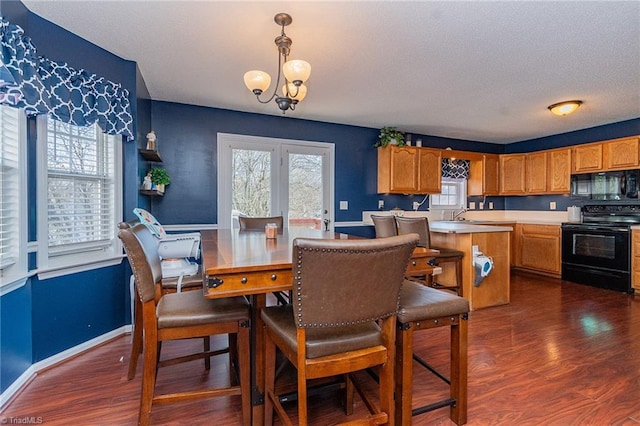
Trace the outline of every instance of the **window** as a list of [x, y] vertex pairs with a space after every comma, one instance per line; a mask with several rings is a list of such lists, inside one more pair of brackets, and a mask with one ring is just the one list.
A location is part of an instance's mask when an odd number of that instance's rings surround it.
[[26, 172], [25, 162], [26, 144], [25, 134], [26, 130], [26, 122], [23, 110], [6, 106], [0, 106], [0, 284], [5, 285], [26, 277]]
[[241, 215], [252, 216], [270, 216], [283, 215], [285, 219], [285, 226], [304, 226], [320, 228], [325, 224], [332, 226], [333, 216], [333, 207], [334, 145], [329, 143], [290, 140], [218, 133], [218, 226], [224, 228], [237, 225], [237, 217]]
[[103, 134], [98, 126], [82, 127], [66, 124], [41, 115], [38, 124], [39, 170], [38, 201], [39, 269], [48, 270], [95, 263], [118, 257], [120, 251], [115, 232], [117, 224], [121, 219], [121, 196], [122, 192], [121, 165], [121, 137]]
[[430, 197], [430, 209], [435, 210], [455, 210], [464, 208], [466, 204], [466, 179], [455, 179], [445, 178], [442, 179], [441, 192], [440, 194], [432, 194]]

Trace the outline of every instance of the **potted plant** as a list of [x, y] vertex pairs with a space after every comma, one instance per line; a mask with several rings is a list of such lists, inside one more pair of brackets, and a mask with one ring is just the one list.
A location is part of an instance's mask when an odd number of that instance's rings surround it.
[[394, 127], [383, 127], [380, 131], [378, 138], [378, 140], [374, 146], [375, 147], [385, 147], [390, 144], [400, 146], [404, 146], [406, 145], [404, 137], [404, 133], [399, 131]]
[[170, 183], [170, 178], [167, 172], [164, 168], [158, 167], [154, 167], [149, 170], [149, 173], [151, 177], [152, 186], [153, 185], [157, 191], [163, 193], [164, 191], [164, 187]]

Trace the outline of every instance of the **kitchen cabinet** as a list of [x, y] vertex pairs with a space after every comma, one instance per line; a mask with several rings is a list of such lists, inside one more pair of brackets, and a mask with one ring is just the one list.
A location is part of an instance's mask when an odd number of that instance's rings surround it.
[[[462, 263], [462, 277], [463, 295], [469, 302], [471, 310], [492, 306], [508, 304], [510, 300], [510, 232], [504, 228], [494, 230], [490, 229], [502, 225], [490, 226], [483, 226], [465, 230], [469, 226], [462, 223], [448, 224], [439, 229], [435, 221], [431, 228], [431, 242], [433, 246], [447, 248], [462, 251], [464, 255]], [[483, 254], [493, 259], [493, 269], [476, 287], [475, 282], [476, 272], [472, 262], [474, 246], [478, 248]], [[455, 274], [453, 263], [441, 264], [443, 271], [437, 278], [439, 282], [448, 283], [453, 282]]]
[[597, 172], [603, 170], [603, 143], [597, 143], [593, 144], [575, 146], [573, 152], [573, 173], [578, 173]]
[[541, 151], [539, 152], [526, 154], [525, 172], [526, 178], [526, 192], [530, 194], [545, 194], [547, 187], [547, 151]]
[[441, 192], [442, 171], [442, 160], [441, 151], [437, 149], [421, 148], [416, 148], [418, 151], [418, 193], [424, 194], [439, 193]]
[[500, 179], [500, 195], [521, 195], [525, 194], [526, 188], [526, 177], [525, 172], [526, 158], [526, 154], [504, 154], [499, 156], [500, 167], [499, 171]]
[[632, 230], [632, 260], [631, 258], [632, 265], [632, 273], [631, 277], [632, 285], [636, 292], [640, 292], [640, 230]]
[[468, 183], [468, 193], [470, 196], [479, 195], [499, 195], [499, 156], [494, 154], [485, 154], [481, 160], [472, 160], [470, 163], [470, 167]]
[[415, 194], [440, 193], [441, 185], [441, 159], [440, 150], [427, 148], [387, 146], [383, 148], [378, 148], [378, 193]]
[[620, 170], [637, 168], [639, 164], [639, 137], [631, 137], [629, 138], [624, 138], [608, 141], [603, 143], [603, 148], [604, 164], [605, 170]]
[[561, 275], [561, 232], [560, 225], [519, 224], [516, 227], [516, 250], [514, 262], [514, 266], [528, 270], [558, 277]]
[[547, 151], [547, 186], [546, 193], [563, 194], [570, 194], [571, 159], [571, 148], [564, 148]]

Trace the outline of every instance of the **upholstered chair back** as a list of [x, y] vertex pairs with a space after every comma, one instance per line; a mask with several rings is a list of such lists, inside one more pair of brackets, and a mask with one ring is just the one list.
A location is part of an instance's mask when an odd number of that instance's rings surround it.
[[135, 285], [140, 299], [143, 303], [155, 299], [156, 284], [162, 281], [161, 261], [158, 251], [158, 244], [157, 240], [144, 224], [137, 224], [130, 228], [123, 225], [117, 235], [121, 240], [130, 263], [135, 280]]
[[293, 308], [297, 328], [316, 328], [354, 325], [388, 317], [397, 313], [400, 289], [409, 260], [418, 240], [418, 235], [412, 234], [381, 239], [355, 240], [294, 239], [293, 258]]
[[264, 231], [267, 224], [273, 223], [277, 225], [278, 230], [279, 234], [283, 232], [284, 225], [284, 221], [283, 216], [275, 216], [273, 217], [238, 217], [239, 224], [240, 230], [247, 231]]
[[395, 217], [399, 235], [414, 233], [418, 234], [420, 238], [417, 246], [428, 248], [431, 248], [429, 226], [427, 218], [417, 218]]
[[398, 235], [396, 223], [394, 216], [384, 216], [372, 215], [371, 218], [374, 224], [376, 238], [384, 238]]

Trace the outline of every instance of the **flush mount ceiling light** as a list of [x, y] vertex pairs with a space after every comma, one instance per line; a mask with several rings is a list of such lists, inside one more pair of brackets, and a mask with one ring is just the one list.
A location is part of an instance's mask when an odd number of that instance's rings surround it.
[[548, 109], [554, 114], [560, 116], [565, 116], [574, 112], [579, 108], [583, 101], [577, 100], [571, 100], [569, 101], [565, 101], [561, 102], [548, 106]]
[[[274, 16], [274, 21], [282, 27], [281, 35], [275, 38], [275, 43], [278, 49], [278, 70], [277, 79], [274, 92], [269, 99], [265, 100], [260, 99], [260, 95], [269, 88], [271, 81], [270, 75], [264, 71], [256, 70], [247, 71], [244, 75], [244, 82], [248, 89], [256, 95], [257, 100], [261, 103], [268, 103], [274, 99], [283, 114], [289, 109], [294, 110], [296, 105], [303, 100], [307, 92], [307, 87], [303, 84], [309, 77], [311, 71], [311, 67], [309, 63], [303, 60], [288, 60], [292, 39], [287, 36], [284, 31], [284, 27], [289, 25], [292, 21], [291, 16], [285, 13], [279, 13]], [[278, 89], [280, 85], [281, 74], [284, 74], [284, 84], [282, 88], [282, 96], [278, 96]]]

